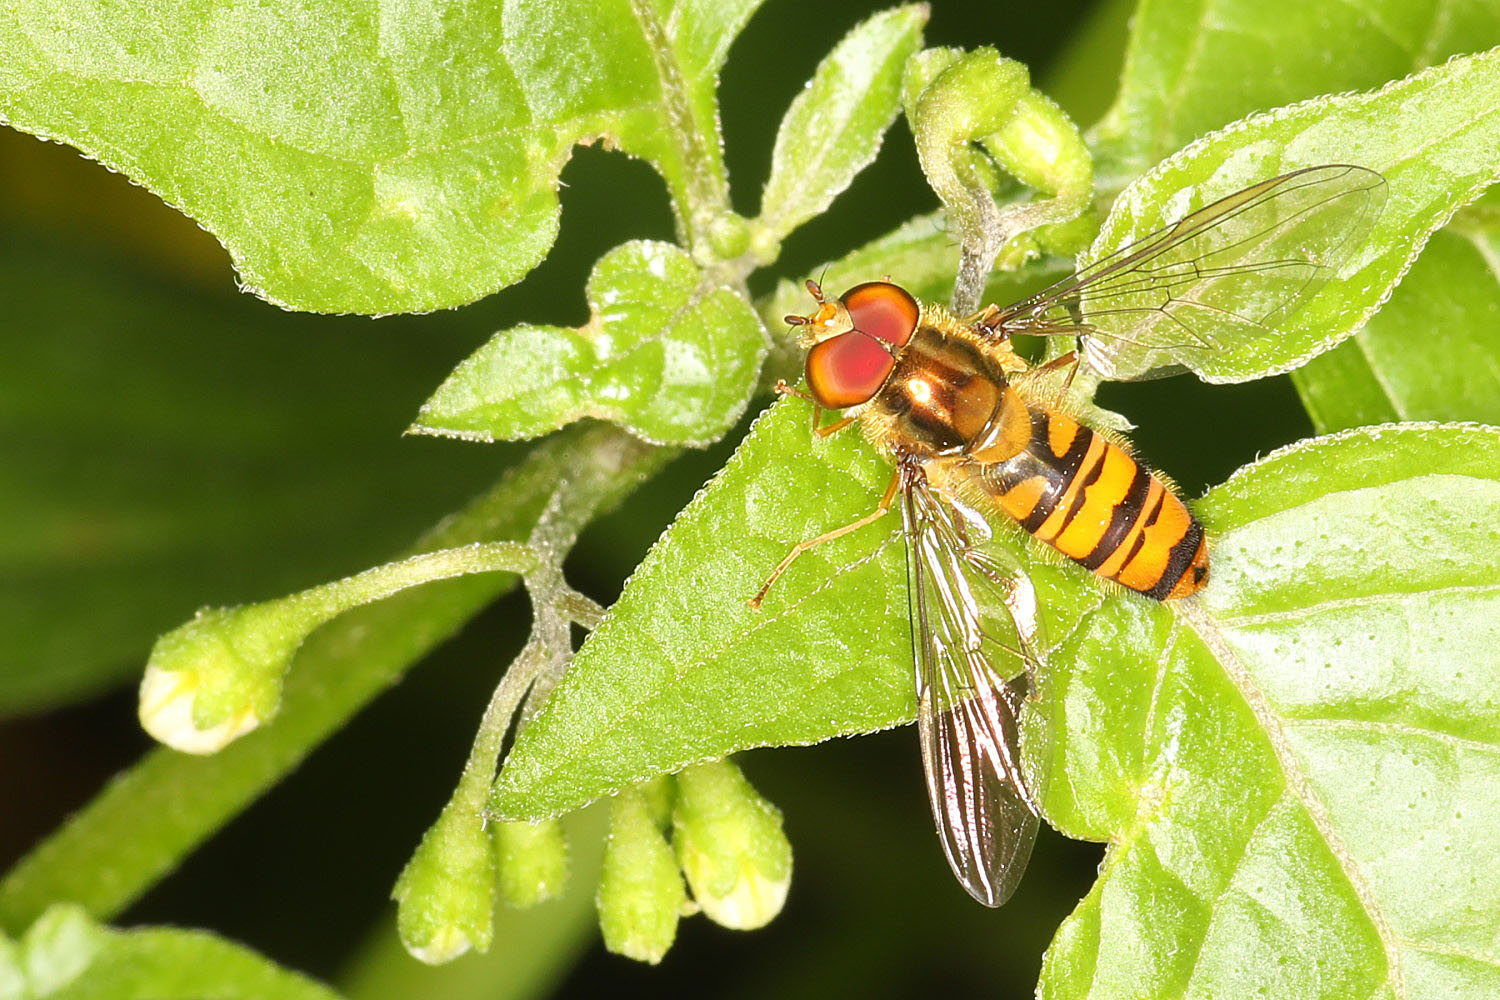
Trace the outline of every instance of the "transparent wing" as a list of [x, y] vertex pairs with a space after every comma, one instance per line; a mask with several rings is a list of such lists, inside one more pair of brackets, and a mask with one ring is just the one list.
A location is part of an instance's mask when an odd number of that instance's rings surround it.
[[978, 902], [997, 907], [1013, 893], [1029, 858], [1038, 825], [1037, 801], [1042, 777], [1024, 772], [1018, 747], [1021, 706], [1035, 684], [1039, 626], [1031, 583], [1018, 567], [1006, 569], [983, 549], [990, 531], [978, 515], [933, 493], [915, 463], [902, 470], [920, 740], [933, 814], [944, 851], [959, 882]]
[[1385, 200], [1385, 182], [1379, 173], [1349, 164], [1307, 168], [1266, 180], [1207, 206], [1085, 268], [1028, 299], [983, 317], [986, 326], [1016, 334], [1079, 336], [1089, 364], [1110, 379], [1141, 379], [1180, 371], [1196, 357], [1276, 333], [1277, 326], [1316, 293], [1366, 240]]

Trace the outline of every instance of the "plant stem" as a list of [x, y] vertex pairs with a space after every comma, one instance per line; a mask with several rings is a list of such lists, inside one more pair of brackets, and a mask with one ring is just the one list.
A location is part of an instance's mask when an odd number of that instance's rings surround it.
[[[80, 902], [95, 918], [110, 919], [178, 865], [181, 859], [270, 787], [360, 709], [486, 605], [518, 583], [515, 574], [493, 572], [425, 586], [348, 613], [313, 635], [300, 651], [287, 681], [282, 710], [274, 723], [207, 758], [155, 749], [109, 784], [92, 801], [18, 863], [0, 882], [0, 931], [18, 935], [52, 902]], [[559, 519], [580, 525], [613, 506], [676, 453], [671, 449], [653, 448], [610, 426], [590, 425], [568, 430], [543, 443], [476, 500], [432, 529], [413, 549], [415, 553], [487, 540], [525, 540], [562, 483]]]

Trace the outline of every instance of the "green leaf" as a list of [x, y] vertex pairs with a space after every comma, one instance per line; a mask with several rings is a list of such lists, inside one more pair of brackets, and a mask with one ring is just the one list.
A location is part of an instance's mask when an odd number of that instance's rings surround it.
[[898, 111], [903, 66], [921, 45], [921, 30], [930, 12], [926, 4], [915, 4], [878, 13], [851, 31], [819, 65], [807, 87], [794, 99], [780, 125], [772, 157], [771, 171], [763, 193], [761, 216], [755, 221], [765, 229], [765, 238], [780, 240], [801, 224], [825, 211], [833, 200], [876, 155], [883, 135]]
[[1389, 301], [1354, 338], [1291, 374], [1315, 427], [1327, 431], [1397, 420], [1471, 419], [1500, 425], [1500, 361], [1496, 361], [1494, 324], [1500, 313], [1500, 229], [1488, 223], [1488, 215], [1468, 219], [1466, 212], [1460, 222], [1435, 235]]
[[779, 403], [759, 419], [726, 466], [684, 511], [644, 560], [603, 623], [584, 644], [544, 708], [519, 735], [498, 779], [492, 805], [503, 818], [543, 818], [681, 766], [755, 746], [814, 743], [840, 733], [873, 731], [911, 718], [913, 708], [903, 553], [895, 518], [810, 552], [757, 612], [746, 604], [791, 544], [867, 513], [890, 475], [890, 468], [851, 433], [810, 443], [808, 405], [795, 401]]
[[[1387, 180], [1387, 201], [1363, 247], [1338, 266], [1336, 275], [1307, 304], [1273, 327], [1210, 325], [1216, 350], [1206, 352], [1172, 321], [1130, 330], [1127, 340], [1110, 341], [1105, 348], [1112, 374], [1127, 378], [1175, 361], [1212, 382], [1242, 381], [1292, 369], [1351, 335], [1384, 301], [1434, 231], [1500, 176], [1500, 54], [1500, 49], [1455, 60], [1371, 93], [1322, 98], [1243, 120], [1178, 152], [1128, 187], [1115, 202], [1097, 241], [1079, 263], [1084, 267], [1215, 200], [1260, 181], [1299, 168], [1351, 162], [1379, 171]], [[1311, 235], [1306, 224], [1296, 230], [1298, 236]]]
[[14, 991], [4, 994], [22, 1000], [194, 1000], [210, 996], [220, 1000], [259, 1000], [272, 997], [282, 1000], [337, 1000], [333, 992], [307, 978], [284, 969], [248, 949], [205, 932], [154, 928], [119, 931], [95, 924], [79, 906], [61, 905], [49, 909], [26, 933], [18, 948], [0, 952], [0, 986], [14, 984]]
[[1500, 964], [1491, 933], [1500, 914], [1500, 864], [1488, 846], [1500, 831], [1500, 724], [1496, 553], [1500, 541], [1500, 433], [1488, 428], [1407, 424], [1342, 434], [1293, 445], [1238, 473], [1198, 507], [1215, 543], [1213, 581], [1197, 600], [1166, 607], [1121, 600], [1107, 602], [1054, 651], [1055, 769], [1066, 776], [1046, 802], [1047, 817], [1065, 833], [1112, 842], [1100, 880], [1060, 932], [1047, 958], [1040, 996], [1061, 998], [1130, 996], [1489, 997], [1500, 984]]
[[714, 283], [682, 249], [667, 243], [632, 240], [599, 259], [588, 282], [589, 322], [578, 328], [525, 325], [497, 334], [455, 370], [422, 407], [412, 431], [489, 441], [533, 438], [585, 417], [613, 420], [645, 440], [659, 443], [704, 444], [722, 435], [742, 414], [767, 349], [767, 339], [752, 308], [734, 289]]
[[214, 233], [227, 246], [247, 287], [271, 301], [302, 310], [374, 313], [433, 310], [469, 302], [517, 280], [545, 256], [558, 228], [557, 176], [577, 141], [603, 138], [651, 162], [666, 179], [685, 239], [697, 246], [729, 210], [713, 89], [730, 43], [757, 3], [670, 2], [666, 0], [522, 0], [517, 3], [388, 7], [352, 0], [316, 5], [226, 5], [184, 0], [170, 5], [120, 5], [104, 17], [92, 3], [25, 4], [0, 11], [0, 119], [30, 133], [70, 144], [154, 191]]
[[1116, 103], [1096, 132], [1097, 164], [1105, 187], [1112, 190], [1186, 143], [1251, 113], [1325, 94], [1369, 89], [1441, 62], [1455, 53], [1480, 51], [1500, 43], [1500, 10], [1485, 0], [1350, 0], [1337, 3], [1301, 3], [1296, 0], [1142, 0], [1131, 19], [1131, 37]]
[[[1406, 0], [1400, 3], [1354, 2], [1319, 5], [1289, 3], [1270, 8], [1263, 2], [1146, 0], [1135, 13], [1129, 58], [1117, 103], [1098, 134], [1102, 170], [1114, 171], [1114, 187], [1189, 140], [1247, 113], [1325, 93], [1368, 88], [1463, 52], [1480, 51], [1500, 43], [1500, 9], [1489, 3]], [[1472, 324], [1488, 314], [1488, 292], [1469, 278], [1448, 283], [1446, 267], [1422, 258], [1397, 288], [1391, 302], [1350, 342], [1292, 374], [1318, 429], [1332, 430], [1398, 418], [1387, 390], [1406, 380], [1399, 370], [1384, 370], [1397, 359], [1396, 345], [1404, 337], [1416, 337], [1429, 361], [1427, 405], [1409, 412], [1432, 419], [1483, 417], [1487, 393], [1445, 409], [1432, 407], [1452, 373], [1467, 382], [1484, 368], [1467, 365]], [[1463, 313], [1467, 322], [1392, 326], [1397, 316], [1416, 314], [1403, 303], [1444, 303], [1438, 314], [1447, 319]], [[1456, 247], [1437, 236], [1424, 253], [1455, 262]], [[1310, 47], [1304, 39], [1322, 36], [1338, 42]], [[1404, 365], [1415, 373], [1417, 356], [1403, 351]], [[1465, 222], [1465, 234], [1478, 243], [1478, 232]]]

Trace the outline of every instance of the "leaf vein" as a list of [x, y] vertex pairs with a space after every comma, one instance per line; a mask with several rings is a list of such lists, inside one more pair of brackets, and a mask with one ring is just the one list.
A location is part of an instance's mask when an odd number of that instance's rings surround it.
[[1323, 600], [1299, 607], [1254, 614], [1215, 616], [1220, 625], [1233, 628], [1285, 622], [1294, 623], [1318, 614], [1350, 608], [1376, 607], [1389, 603], [1398, 603], [1414, 599], [1470, 594], [1481, 595], [1500, 593], [1500, 583], [1485, 584], [1460, 584], [1405, 592], [1397, 591], [1374, 593], [1345, 598]]
[[1471, 737], [1465, 737], [1443, 731], [1402, 722], [1326, 717], [1293, 717], [1288, 719], [1288, 727], [1295, 729], [1349, 730], [1393, 737], [1409, 737], [1445, 743], [1454, 747], [1489, 754], [1500, 754], [1500, 745]]

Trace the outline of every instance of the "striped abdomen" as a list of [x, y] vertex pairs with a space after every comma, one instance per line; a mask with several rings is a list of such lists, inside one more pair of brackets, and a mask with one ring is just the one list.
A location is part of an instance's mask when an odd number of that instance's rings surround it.
[[1101, 576], [1160, 601], [1196, 593], [1207, 580], [1207, 550], [1201, 526], [1174, 492], [1118, 445], [1066, 416], [1031, 408], [1031, 439], [1027, 446], [1012, 458], [984, 466], [978, 478], [1002, 509], [1016, 519], [1025, 530]]

